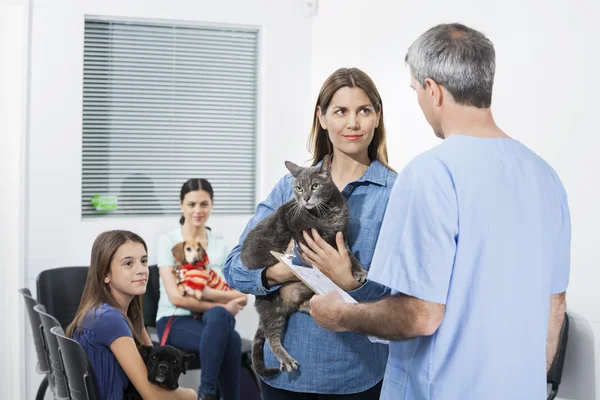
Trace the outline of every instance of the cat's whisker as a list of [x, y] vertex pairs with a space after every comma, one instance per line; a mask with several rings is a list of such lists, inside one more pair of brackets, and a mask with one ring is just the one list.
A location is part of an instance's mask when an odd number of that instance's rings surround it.
[[298, 203], [295, 208], [295, 212], [294, 217], [296, 218], [302, 213], [303, 207]]
[[302, 212], [303, 208], [298, 202], [293, 209], [294, 213], [293, 214], [293, 218], [294, 220], [298, 218]]
[[319, 205], [323, 207], [322, 208], [326, 211], [330, 211], [331, 209], [331, 208], [327, 203], [323, 201], [324, 202], [320, 202]]
[[319, 216], [323, 216], [322, 215], [327, 213], [328, 210], [327, 209], [322, 202], [321, 202], [317, 204], [317, 208]]
[[316, 212], [318, 217], [321, 217], [321, 211], [322, 211], [320, 203], [317, 203], [315, 207]]
[[319, 212], [320, 217], [321, 216], [325, 215], [330, 214], [331, 210], [331, 206], [330, 208], [325, 202], [320, 202], [317, 204], [317, 208]]
[[293, 207], [289, 209], [288, 216], [292, 215], [291, 216], [290, 220], [295, 220], [298, 216], [300, 213], [302, 209], [302, 206], [299, 204], [297, 203], [293, 205]]

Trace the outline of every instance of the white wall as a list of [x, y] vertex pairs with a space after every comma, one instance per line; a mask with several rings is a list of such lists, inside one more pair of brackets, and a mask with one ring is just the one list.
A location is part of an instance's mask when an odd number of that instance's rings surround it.
[[[111, 0], [37, 0], [33, 3], [31, 62], [31, 109], [28, 162], [29, 182], [26, 269], [27, 283], [35, 293], [35, 279], [40, 270], [60, 266], [88, 264], [92, 242], [101, 231], [112, 229], [129, 229], [139, 234], [148, 242], [150, 263], [155, 263], [157, 241], [160, 234], [177, 226], [178, 217], [132, 218], [118, 218], [82, 221], [80, 207], [81, 167], [82, 83], [84, 16], [89, 15], [191, 21], [261, 27], [259, 154], [258, 199], [263, 199], [286, 170], [283, 163], [287, 159], [301, 163], [308, 159], [305, 143], [310, 124], [310, 105], [307, 101], [309, 88], [311, 20], [303, 16], [303, 2], [270, 0], [223, 0], [216, 2], [182, 0], [175, 3], [156, 0]], [[224, 236], [230, 247], [234, 246], [250, 216], [233, 217], [213, 216], [208, 225]], [[255, 311], [251, 303], [238, 317], [237, 327], [243, 337], [252, 338], [257, 322]], [[29, 399], [40, 378], [33, 373], [34, 357], [30, 353], [28, 369], [30, 381]]]
[[19, 399], [25, 394], [24, 329], [24, 306], [17, 289], [23, 286], [24, 252], [24, 213], [25, 176], [26, 98], [28, 21], [29, 5], [27, 1], [13, 1], [0, 3], [0, 139], [2, 143], [0, 147], [0, 233], [0, 275], [0, 304], [4, 305], [3, 320], [4, 327], [0, 331], [0, 392], [2, 398]]
[[[34, 2], [32, 40], [32, 71], [29, 168], [30, 179], [29, 242], [34, 243], [27, 255], [27, 277], [33, 280], [42, 269], [55, 266], [87, 263], [91, 244], [98, 233], [106, 229], [126, 228], [140, 233], [153, 250], [160, 233], [172, 228], [178, 218], [118, 218], [82, 221], [80, 214], [83, 38], [84, 15], [92, 15], [193, 21], [258, 26], [262, 27], [261, 48], [261, 99], [259, 187], [258, 198], [262, 199], [285, 170], [282, 162], [287, 158], [302, 161], [309, 157], [304, 150], [309, 122], [306, 115], [311, 106], [305, 101], [308, 92], [310, 53], [310, 20], [302, 16], [302, 2], [256, 1], [235, 0], [206, 3], [194, 1], [179, 1], [176, 8], [161, 1], [109, 1], [42, 0]], [[215, 217], [210, 222], [233, 246], [247, 218]], [[151, 251], [150, 262], [154, 261], [155, 254]]]
[[[555, 2], [512, 0], [497, 2], [467, 0], [422, 2], [373, 0], [369, 2], [354, 0], [328, 0], [319, 2], [319, 14], [313, 21], [311, 93], [316, 93], [327, 75], [340, 66], [354, 66], [364, 69], [376, 82], [383, 98], [386, 128], [388, 132], [391, 165], [399, 170], [414, 156], [438, 143], [422, 115], [413, 92], [409, 87], [409, 72], [403, 61], [408, 46], [422, 33], [436, 24], [446, 22], [461, 22], [483, 31], [493, 42], [496, 48], [497, 64], [493, 108], [498, 124], [510, 135], [527, 145], [548, 161], [558, 172], [569, 195], [573, 229], [571, 278], [568, 293], [569, 308], [589, 321], [598, 339], [600, 332], [599, 296], [600, 272], [597, 267], [599, 238], [597, 228], [600, 224], [600, 160], [597, 155], [600, 139], [597, 133], [598, 94], [600, 85], [596, 78], [600, 60], [597, 50], [600, 33], [598, 6], [589, 1]], [[596, 343], [596, 386], [600, 386], [599, 347]]]
[[[600, 224], [599, 192], [596, 188], [600, 166], [592, 152], [600, 145], [593, 122], [599, 85], [593, 73], [598, 69], [595, 38], [599, 37], [596, 11], [581, 0], [556, 5], [534, 1], [481, 2], [460, 0], [450, 3], [437, 0], [433, 3], [339, 0], [322, 0], [317, 18], [304, 18], [301, 0], [224, 0], [217, 2], [181, 0], [175, 4], [154, 0], [85, 0], [36, 0], [32, 7], [31, 77], [26, 201], [15, 205], [27, 212], [25, 277], [19, 278], [35, 291], [35, 278], [41, 270], [58, 266], [87, 264], [92, 241], [100, 231], [119, 228], [133, 230], [146, 239], [150, 249], [150, 262], [154, 262], [158, 235], [176, 225], [175, 218], [117, 218], [82, 222], [80, 215], [82, 77], [84, 15], [178, 20], [261, 26], [261, 44], [260, 125], [258, 199], [262, 199], [285, 170], [282, 162], [287, 159], [301, 163], [309, 158], [305, 146], [315, 99], [323, 80], [339, 66], [358, 66], [370, 74], [378, 85], [384, 101], [391, 163], [399, 171], [414, 155], [437, 144], [416, 103], [403, 62], [405, 51], [415, 38], [432, 25], [446, 21], [460, 21], [486, 32], [495, 44], [498, 58], [494, 103], [495, 117], [504, 129], [548, 160], [561, 176], [569, 194], [573, 221], [573, 251], [569, 306], [589, 321], [597, 336], [600, 332], [600, 297], [595, 289], [600, 275], [594, 268], [594, 245], [598, 240], [594, 228]], [[212, 216], [210, 223], [233, 246], [249, 217]], [[238, 329], [244, 337], [252, 337], [256, 324], [255, 313], [250, 305], [238, 318]], [[38, 383], [31, 347], [27, 347], [27, 398], [32, 398]]]

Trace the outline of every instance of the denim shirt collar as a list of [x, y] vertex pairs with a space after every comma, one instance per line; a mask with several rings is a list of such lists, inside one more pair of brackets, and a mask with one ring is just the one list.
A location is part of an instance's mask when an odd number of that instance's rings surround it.
[[388, 170], [379, 160], [373, 160], [370, 165], [358, 182], [362, 182], [364, 181], [373, 183], [382, 186], [387, 186], [387, 180]]
[[[383, 165], [379, 160], [373, 160], [361, 178], [354, 182], [368, 182], [376, 184], [380, 186], [387, 186], [387, 180], [388, 168]], [[316, 167], [322, 165], [322, 160], [317, 163]]]

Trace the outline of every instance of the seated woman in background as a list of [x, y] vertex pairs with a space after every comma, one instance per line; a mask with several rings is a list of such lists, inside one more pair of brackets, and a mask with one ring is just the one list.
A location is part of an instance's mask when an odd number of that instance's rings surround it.
[[111, 231], [100, 234], [95, 240], [92, 248], [90, 266], [80, 306], [73, 321], [67, 328], [66, 334], [79, 342], [86, 351], [97, 378], [101, 399], [106, 400], [122, 400], [128, 384], [133, 384], [144, 399], [158, 399], [189, 400], [196, 399], [195, 390], [180, 388], [170, 392], [150, 383], [146, 366], [138, 350], [138, 345], [153, 345], [143, 325], [142, 316], [142, 297], [145, 292], [148, 275], [147, 258], [147, 246], [141, 237], [129, 231]]
[[[241, 368], [241, 337], [235, 330], [235, 316], [247, 303], [247, 296], [235, 290], [221, 291], [204, 286], [202, 300], [180, 294], [173, 270], [176, 263], [171, 249], [185, 239], [199, 242], [206, 251], [209, 261], [209, 267], [222, 276], [223, 265], [228, 254], [228, 248], [223, 238], [206, 227], [206, 222], [210, 215], [213, 205], [213, 188], [206, 179], [190, 179], [182, 186], [180, 194], [180, 203], [183, 215], [180, 219], [180, 226], [160, 237], [157, 257], [160, 274], [160, 297], [157, 314], [156, 328], [160, 338], [167, 331], [166, 343], [187, 352], [199, 353], [201, 365], [201, 382], [198, 392], [200, 399], [216, 399], [217, 382], [221, 394], [225, 400], [238, 400]], [[171, 317], [170, 330], [166, 329]]]

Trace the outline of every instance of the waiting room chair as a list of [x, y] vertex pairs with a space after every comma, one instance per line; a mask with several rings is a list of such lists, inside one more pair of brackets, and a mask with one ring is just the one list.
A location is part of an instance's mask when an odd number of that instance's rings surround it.
[[[155, 264], [149, 267], [149, 273], [147, 287], [143, 299], [143, 314], [144, 324], [155, 345], [158, 345], [160, 341], [157, 334], [156, 327], [156, 318], [160, 296], [160, 276], [158, 268]], [[256, 387], [257, 392], [259, 396], [261, 391], [259, 378], [252, 367], [251, 353], [252, 345], [252, 341], [247, 339], [242, 338], [242, 355], [241, 359], [242, 367], [251, 378]], [[195, 357], [187, 369], [201, 369], [199, 353], [195, 353]], [[245, 378], [242, 376], [242, 380]]]
[[66, 267], [54, 268], [42, 271], [37, 277], [36, 283], [37, 287], [37, 298], [39, 303], [44, 305], [48, 314], [52, 315], [60, 322], [60, 326], [65, 330], [74, 318], [78, 309], [87, 277], [89, 267], [79, 266], [76, 267]]
[[100, 400], [100, 396], [97, 379], [90, 363], [86, 352], [78, 342], [65, 336], [63, 330], [59, 327], [53, 327], [50, 332], [57, 340], [59, 347], [59, 351], [64, 368], [71, 400]]
[[51, 329], [57, 327], [62, 329], [58, 320], [48, 313], [43, 305], [39, 304], [34, 307], [34, 309], [39, 315], [42, 322], [44, 336], [49, 352], [49, 358], [55, 389], [55, 399], [57, 400], [70, 399], [64, 370], [62, 365], [62, 361], [60, 355], [58, 342], [55, 336], [51, 333]]
[[25, 304], [31, 327], [37, 359], [36, 373], [45, 375], [38, 389], [35, 400], [43, 400], [46, 392], [49, 386], [53, 393], [55, 392], [54, 381], [51, 372], [48, 352], [43, 333], [42, 321], [39, 315], [33, 308], [39, 304], [32, 296], [30, 290], [26, 288], [23, 288], [18, 291], [24, 297]]
[[552, 400], [556, 397], [561, 382], [568, 340], [569, 320], [568, 314], [565, 312], [563, 323], [561, 330], [558, 348], [554, 359], [550, 369], [547, 375], [547, 383], [551, 385], [551, 391], [546, 400]]

